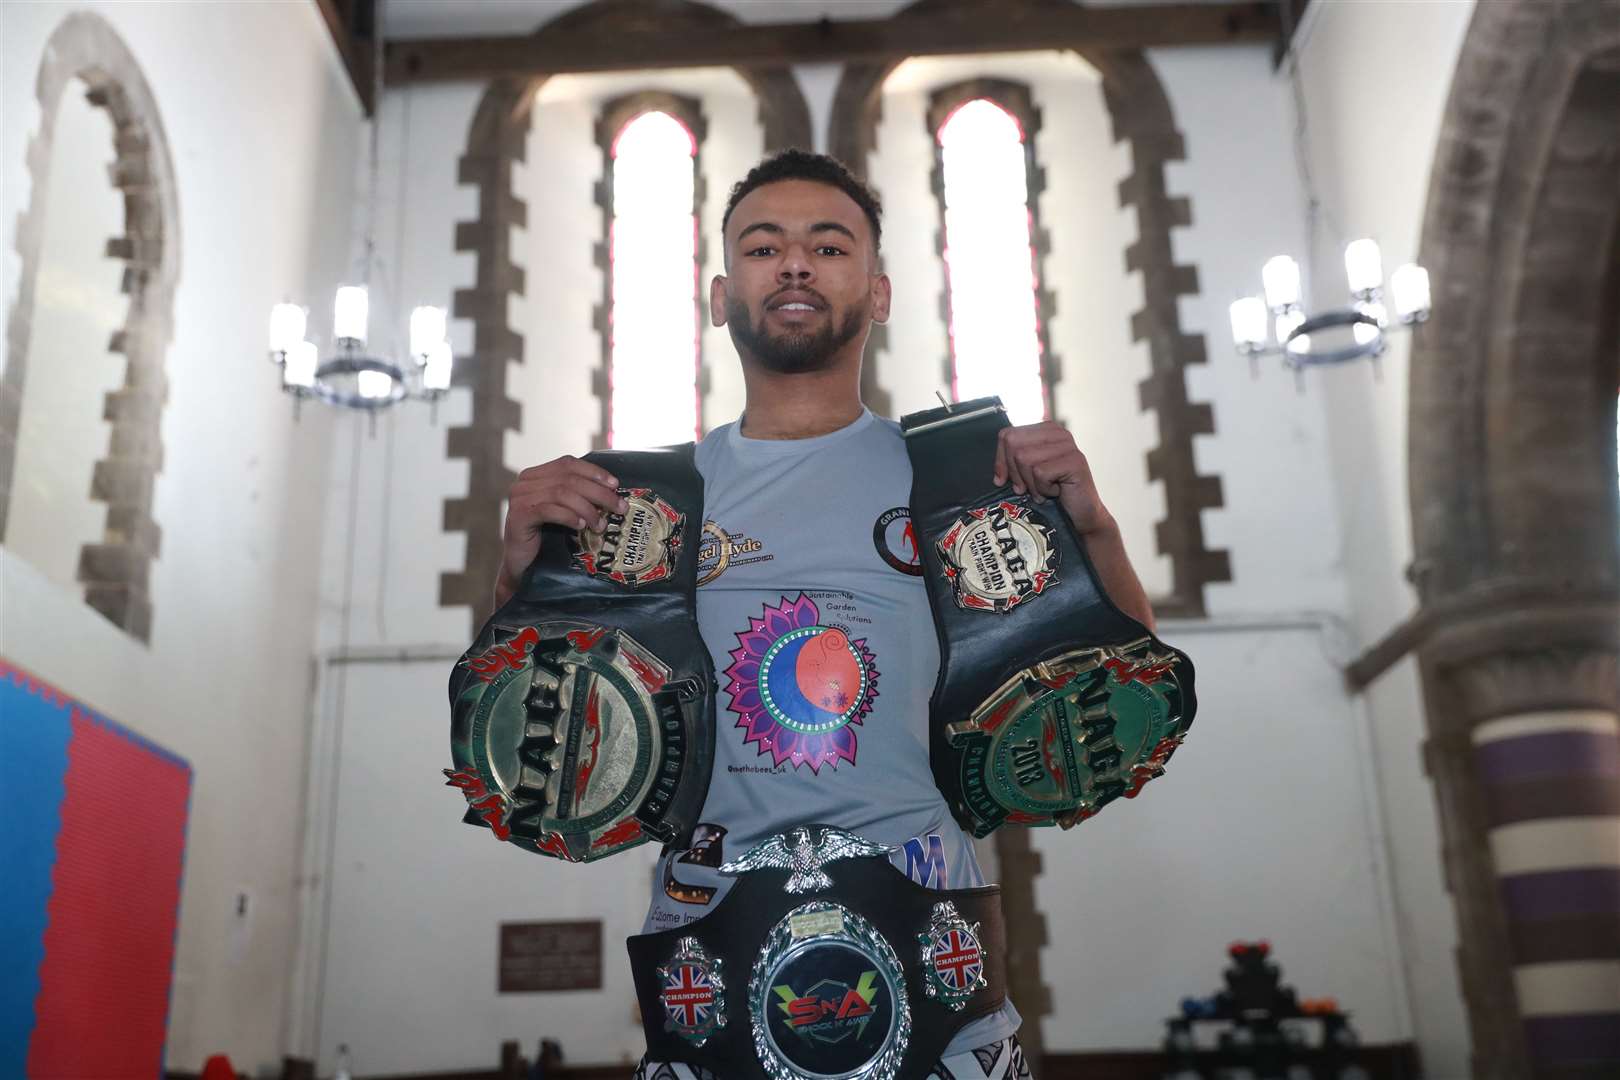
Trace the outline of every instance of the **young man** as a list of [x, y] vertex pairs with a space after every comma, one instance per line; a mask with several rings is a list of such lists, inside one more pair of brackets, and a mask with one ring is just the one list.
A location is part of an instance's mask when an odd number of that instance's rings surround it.
[[[908, 513], [912, 471], [897, 423], [871, 414], [859, 399], [860, 368], [871, 325], [890, 317], [891, 281], [879, 270], [880, 208], [874, 195], [832, 158], [789, 149], [761, 162], [732, 191], [724, 218], [725, 272], [710, 283], [710, 318], [729, 329], [742, 364], [747, 397], [743, 416], [710, 432], [697, 447], [696, 463], [705, 483], [705, 558], [697, 594], [697, 620], [717, 673], [715, 757], [711, 785], [691, 850], [666, 850], [656, 872], [646, 931], [677, 929], [709, 912], [731, 883], [717, 868], [772, 835], [807, 821], [834, 825], [895, 849], [890, 861], [920, 884], [940, 890], [984, 884], [970, 842], [949, 814], [929, 766], [928, 717], [940, 657]], [[1050, 422], [1004, 429], [994, 461], [962, 462], [963, 469], [983, 469], [985, 482], [1057, 500], [1081, 534], [1103, 585], [1116, 605], [1151, 629], [1153, 614], [1082, 454], [1062, 426]], [[607, 512], [625, 509], [608, 474], [596, 465], [567, 456], [523, 471], [512, 487], [496, 606], [504, 603], [539, 550], [541, 524], [601, 528]], [[952, 1039], [936, 1076], [1028, 1077], [1016, 1039], [1018, 1015], [1010, 1005], [969, 1023]], [[640, 1076], [686, 1078], [702, 1070], [644, 1061]]]

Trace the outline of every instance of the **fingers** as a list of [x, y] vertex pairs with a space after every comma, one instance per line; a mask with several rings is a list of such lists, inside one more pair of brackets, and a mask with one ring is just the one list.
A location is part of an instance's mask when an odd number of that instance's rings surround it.
[[1010, 482], [1016, 494], [1032, 493], [1038, 501], [1057, 496], [1060, 485], [1072, 470], [1066, 464], [1053, 468], [1050, 463], [1057, 461], [1061, 463], [1070, 455], [1079, 455], [1071, 435], [1060, 425], [1051, 421], [1038, 424], [1004, 428], [999, 432], [993, 480], [998, 485]]
[[575, 529], [593, 529], [600, 530], [606, 526], [607, 510], [599, 506], [579, 491], [567, 488], [560, 488], [548, 493], [548, 497], [532, 504], [536, 521], [560, 525]]
[[625, 512], [628, 508], [626, 500], [619, 494], [617, 478], [601, 467], [570, 456], [559, 459], [557, 464], [566, 470], [562, 481], [606, 512]]

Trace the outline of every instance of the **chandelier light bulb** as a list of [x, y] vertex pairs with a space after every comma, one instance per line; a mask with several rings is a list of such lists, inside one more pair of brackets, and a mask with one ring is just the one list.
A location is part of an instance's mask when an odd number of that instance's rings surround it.
[[1352, 326], [1353, 338], [1358, 345], [1368, 345], [1377, 340], [1387, 322], [1387, 311], [1382, 303], [1369, 301], [1356, 304], [1355, 309], [1357, 313], [1375, 320], [1377, 326], [1358, 322]]
[[427, 356], [437, 343], [443, 341], [446, 336], [446, 314], [444, 309], [432, 306], [420, 306], [413, 309], [410, 319], [410, 350], [412, 355], [419, 358]]
[[273, 305], [269, 329], [269, 348], [272, 353], [287, 354], [301, 342], [305, 335], [306, 327], [306, 316], [303, 308], [289, 303]]
[[1352, 242], [1346, 248], [1344, 258], [1349, 288], [1353, 294], [1369, 293], [1381, 287], [1383, 278], [1380, 249], [1374, 240], [1363, 238]]
[[306, 340], [300, 340], [293, 343], [286, 351], [286, 358], [282, 371], [284, 386], [310, 388], [314, 386], [319, 357], [316, 345]]
[[1431, 307], [1430, 285], [1428, 273], [1424, 268], [1415, 264], [1406, 264], [1396, 269], [1391, 276], [1390, 289], [1397, 317], [1403, 323], [1409, 323], [1426, 318]]
[[342, 286], [337, 291], [334, 307], [334, 336], [338, 339], [364, 343], [366, 339], [368, 312], [367, 290], [361, 286]]
[[1299, 264], [1284, 254], [1269, 259], [1262, 268], [1262, 277], [1267, 304], [1273, 311], [1299, 304], [1301, 295]]
[[1234, 342], [1241, 348], [1256, 349], [1265, 343], [1267, 334], [1268, 314], [1265, 303], [1259, 296], [1246, 296], [1232, 303], [1229, 308], [1229, 312]]
[[431, 391], [446, 391], [450, 387], [453, 362], [452, 350], [449, 342], [441, 339], [430, 346], [426, 353], [426, 361], [423, 369], [422, 380], [424, 389]]
[[356, 374], [358, 392], [362, 398], [369, 400], [378, 400], [389, 397], [392, 389], [393, 380], [386, 372], [363, 370]]

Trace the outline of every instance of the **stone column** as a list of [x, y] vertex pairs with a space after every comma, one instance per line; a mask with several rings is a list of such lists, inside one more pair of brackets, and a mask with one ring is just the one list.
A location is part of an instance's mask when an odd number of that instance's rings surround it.
[[1424, 750], [1442, 810], [1447, 878], [1460, 918], [1458, 961], [1473, 1027], [1476, 1078], [1620, 1076], [1620, 720], [1615, 637], [1619, 616], [1612, 605], [1594, 605], [1572, 619], [1526, 610], [1455, 624], [1423, 650], [1431, 735]]

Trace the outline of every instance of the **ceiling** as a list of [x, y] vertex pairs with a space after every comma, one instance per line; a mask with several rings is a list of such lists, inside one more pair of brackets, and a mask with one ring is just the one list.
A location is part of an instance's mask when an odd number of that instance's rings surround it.
[[[382, 0], [384, 34], [387, 39], [511, 35], [527, 34], [558, 15], [584, 4], [588, 0]], [[840, 21], [884, 18], [908, 6], [911, 0], [707, 0], [710, 6], [725, 10], [750, 23], [811, 22], [825, 17]], [[1162, 0], [1109, 0], [1088, 6], [1129, 6], [1166, 2]], [[1190, 2], [1217, 3], [1223, 0], [1190, 0]], [[996, 0], [981, 0], [988, 6]]]

